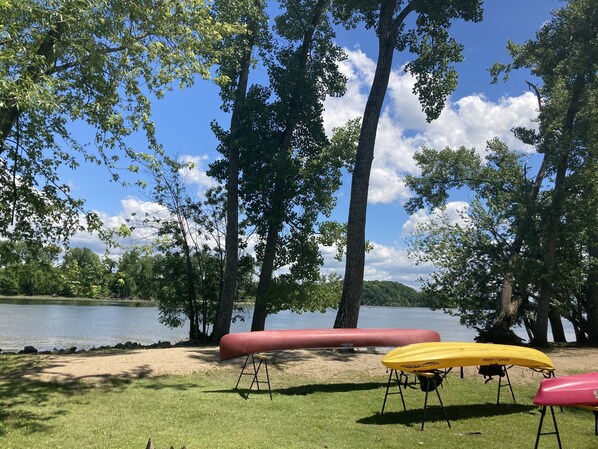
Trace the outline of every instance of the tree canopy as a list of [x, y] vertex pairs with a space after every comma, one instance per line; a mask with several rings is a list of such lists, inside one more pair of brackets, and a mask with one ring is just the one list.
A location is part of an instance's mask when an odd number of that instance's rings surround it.
[[533, 343], [546, 346], [549, 321], [555, 340], [565, 340], [560, 318], [564, 316], [573, 323], [579, 341], [594, 340], [597, 308], [595, 228], [597, 213], [593, 170], [596, 165], [595, 127], [598, 122], [596, 103], [597, 94], [598, 8], [594, 1], [572, 0], [538, 31], [536, 38], [521, 45], [509, 43], [508, 47], [514, 61], [509, 64], [498, 64], [491, 70], [495, 76], [526, 67], [543, 82], [538, 86], [531, 85], [539, 97], [538, 130], [516, 129], [515, 133], [524, 143], [534, 145], [540, 160], [536, 176], [530, 177], [526, 158], [497, 140], [489, 142], [484, 161], [471, 149], [422, 150], [416, 157], [422, 175], [409, 177], [407, 182], [416, 194], [406, 205], [410, 212], [427, 205], [432, 209], [445, 205], [452, 189], [464, 187], [474, 192], [475, 198], [460, 223], [428, 222], [414, 238], [417, 260], [434, 262], [438, 268], [425, 287], [446, 308], [458, 307], [462, 321], [486, 331], [502, 321], [502, 331], [523, 320]]
[[[199, 0], [86, 1], [78, 0], [11, 0], [0, 3], [0, 117], [0, 236], [21, 239], [66, 240], [76, 230], [89, 226], [93, 229], [99, 226], [97, 214], [86, 213], [87, 222], [78, 219], [84, 208], [83, 200], [73, 198], [68, 185], [61, 180], [59, 169], [74, 169], [83, 161], [106, 164], [110, 168], [130, 164], [122, 160], [137, 153], [127, 143], [127, 137], [135, 133], [143, 133], [150, 148], [158, 147], [151, 115], [151, 100], [162, 96], [177, 83], [182, 87], [191, 86], [198, 76], [208, 79], [211, 65], [217, 61], [219, 51], [215, 46], [232, 28], [215, 21], [205, 1]], [[91, 142], [76, 141], [70, 132], [71, 123], [83, 123], [96, 135]]]

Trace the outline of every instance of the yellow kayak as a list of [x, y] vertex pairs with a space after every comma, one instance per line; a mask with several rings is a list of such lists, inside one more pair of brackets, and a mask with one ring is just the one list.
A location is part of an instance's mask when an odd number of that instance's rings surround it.
[[408, 372], [418, 372], [454, 367], [492, 365], [514, 365], [541, 370], [554, 370], [554, 366], [549, 357], [540, 351], [531, 348], [509, 345], [462, 342], [431, 342], [429, 343], [418, 343], [394, 349], [385, 355], [381, 362], [388, 368]]

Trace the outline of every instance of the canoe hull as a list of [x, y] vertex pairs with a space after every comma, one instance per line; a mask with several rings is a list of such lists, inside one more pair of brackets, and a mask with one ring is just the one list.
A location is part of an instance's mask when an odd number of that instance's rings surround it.
[[434, 343], [421, 343], [395, 349], [384, 356], [382, 363], [389, 368], [407, 372], [427, 371], [454, 367], [490, 365], [514, 365], [544, 370], [554, 370], [554, 365], [548, 356], [537, 350], [519, 346], [463, 342], [438, 342]]
[[598, 407], [598, 372], [581, 374], [547, 379], [542, 382], [536, 395], [533, 401], [535, 405], [544, 406], [579, 406]]
[[360, 347], [391, 347], [402, 346], [420, 342], [440, 342], [440, 336], [438, 332], [431, 330], [385, 328], [379, 329], [369, 328], [343, 329], [309, 329], [287, 330], [271, 330], [226, 334], [220, 341], [220, 359], [224, 360], [245, 355], [275, 350], [292, 349], [325, 348]]

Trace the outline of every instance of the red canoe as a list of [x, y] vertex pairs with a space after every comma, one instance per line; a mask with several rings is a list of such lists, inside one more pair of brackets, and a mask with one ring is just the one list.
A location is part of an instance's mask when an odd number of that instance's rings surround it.
[[220, 359], [224, 360], [245, 355], [275, 350], [319, 348], [364, 347], [395, 347], [408, 345], [413, 343], [428, 342], [440, 342], [440, 335], [435, 331], [430, 330], [386, 328], [378, 329], [369, 328], [357, 329], [334, 328], [330, 329], [272, 330], [226, 334], [220, 341]]
[[565, 376], [543, 380], [537, 393], [533, 401], [535, 405], [544, 406], [598, 406], [598, 372], [584, 374]]

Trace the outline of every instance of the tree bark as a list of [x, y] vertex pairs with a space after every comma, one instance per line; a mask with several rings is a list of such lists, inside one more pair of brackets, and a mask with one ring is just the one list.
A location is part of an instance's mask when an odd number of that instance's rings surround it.
[[352, 176], [351, 195], [347, 228], [347, 238], [346, 261], [342, 295], [334, 325], [335, 328], [353, 328], [357, 326], [360, 305], [362, 296], [365, 258], [365, 232], [369, 183], [378, 123], [390, 76], [398, 29], [405, 18], [412, 11], [412, 7], [409, 3], [396, 19], [393, 17], [397, 4], [397, 0], [387, 0], [380, 9], [380, 17], [377, 31], [379, 48], [377, 64], [374, 78], [364, 112], [363, 120], [358, 145], [354, 170]]
[[271, 222], [268, 231], [261, 270], [257, 289], [252, 322], [251, 331], [260, 331], [265, 329], [265, 322], [268, 314], [267, 303], [267, 296], [271, 282], [274, 269], [274, 264], [278, 242], [280, 227], [277, 223]]
[[567, 341], [566, 338], [561, 315], [555, 307], [551, 307], [549, 313], [549, 320], [552, 332], [553, 337], [553, 341], [556, 342], [563, 343]]
[[227, 194], [226, 214], [227, 220], [226, 227], [225, 250], [226, 256], [223, 286], [211, 340], [218, 342], [226, 334], [230, 332], [233, 308], [236, 294], [239, 257], [239, 248], [238, 244], [239, 236], [239, 195], [238, 191], [239, 177], [239, 146], [237, 140], [242, 117], [242, 109], [245, 103], [251, 60], [251, 55], [255, 41], [255, 35], [253, 35], [242, 59], [235, 99], [231, 120], [228, 153], [228, 166], [226, 190]]

